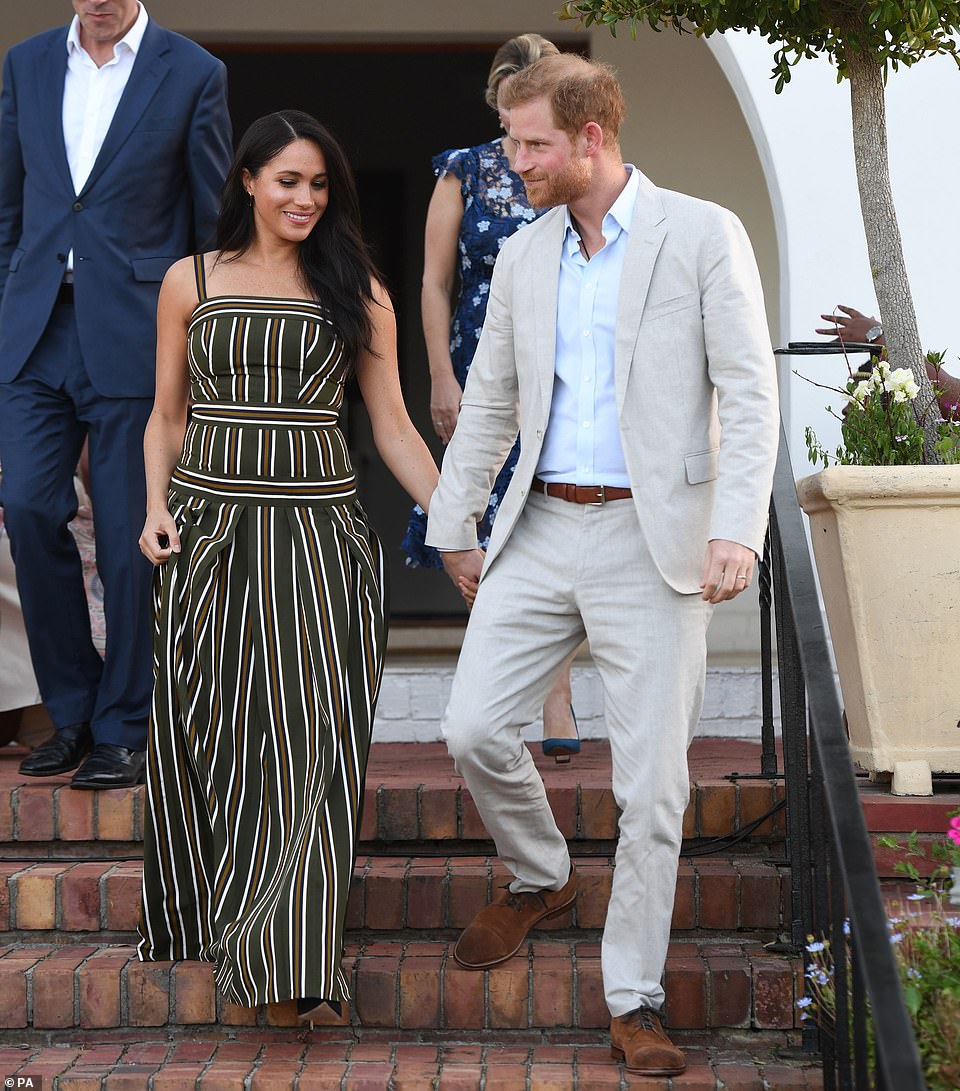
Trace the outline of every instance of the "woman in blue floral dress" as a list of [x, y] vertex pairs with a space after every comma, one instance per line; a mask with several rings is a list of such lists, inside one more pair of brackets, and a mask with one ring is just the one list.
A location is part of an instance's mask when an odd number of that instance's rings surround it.
[[[431, 376], [431, 418], [439, 439], [448, 444], [456, 425], [461, 395], [483, 326], [493, 268], [504, 240], [540, 215], [527, 202], [524, 184], [512, 168], [513, 146], [507, 136], [477, 146], [445, 151], [432, 159], [438, 181], [427, 214], [422, 302], [422, 318]], [[544, 706], [544, 752], [564, 762], [580, 749], [570, 701], [570, 660], [562, 668]], [[496, 52], [487, 82], [486, 102], [500, 114], [501, 127], [506, 128], [506, 115], [499, 105], [498, 92], [507, 78], [541, 58], [559, 52], [554, 44], [536, 34], [523, 34], [508, 41]], [[439, 552], [425, 544], [426, 517], [420, 506], [414, 507], [403, 542], [407, 565], [442, 569]], [[508, 488], [519, 453], [518, 438], [496, 479], [486, 512], [478, 525], [479, 546], [486, 550], [500, 501]], [[451, 304], [458, 279], [455, 309]]]

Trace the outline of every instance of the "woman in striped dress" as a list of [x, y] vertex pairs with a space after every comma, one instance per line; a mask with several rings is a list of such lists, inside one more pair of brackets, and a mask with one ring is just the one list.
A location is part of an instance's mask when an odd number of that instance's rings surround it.
[[164, 280], [159, 300], [156, 402], [145, 436], [148, 508], [140, 549], [158, 566], [156, 676], [150, 742], [140, 959], [200, 959], [216, 962], [218, 987], [228, 1000], [247, 1006], [296, 998], [304, 1020], [325, 1001], [338, 1008], [350, 994], [341, 966], [344, 920], [357, 839], [365, 768], [386, 638], [386, 574], [381, 546], [357, 500], [355, 479], [337, 420], [347, 377], [355, 371], [380, 455], [414, 500], [426, 506], [438, 478], [434, 461], [406, 415], [398, 379], [394, 314], [359, 235], [356, 193], [345, 155], [330, 133], [306, 114], [286, 110], [255, 121], [243, 138], [226, 182], [215, 252], [176, 262]]

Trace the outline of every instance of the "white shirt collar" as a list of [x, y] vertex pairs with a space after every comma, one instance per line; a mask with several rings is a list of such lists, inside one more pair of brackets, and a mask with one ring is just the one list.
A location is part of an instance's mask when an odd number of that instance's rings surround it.
[[[113, 49], [115, 58], [120, 47], [125, 46], [135, 57], [141, 45], [149, 19], [144, 3], [139, 3], [139, 9], [137, 18], [129, 30]], [[67, 38], [67, 48], [68, 56], [76, 52], [85, 52], [80, 42], [79, 32], [80, 28], [79, 17], [75, 14], [69, 28]]]
[[[615, 201], [603, 218], [602, 229], [605, 240], [609, 241], [621, 231], [629, 233], [639, 189], [640, 173], [632, 164], [623, 164], [628, 173], [627, 182]], [[572, 253], [579, 250], [580, 236], [573, 223], [568, 206], [565, 206], [565, 237], [567, 249]]]

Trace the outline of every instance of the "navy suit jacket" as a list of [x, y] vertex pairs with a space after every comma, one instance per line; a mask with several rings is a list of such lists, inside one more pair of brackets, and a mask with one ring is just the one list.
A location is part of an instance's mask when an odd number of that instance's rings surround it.
[[226, 72], [223, 64], [192, 41], [158, 26], [151, 18], [103, 147], [81, 192], [75, 194], [63, 140], [62, 107], [67, 61], [67, 26], [39, 34], [11, 48], [5, 58], [0, 106], [0, 382], [14, 381], [45, 331], [64, 274], [66, 255], [73, 248], [76, 316], [85, 367], [96, 391], [107, 397], [152, 397], [154, 393], [156, 304], [161, 280], [171, 263], [212, 241], [223, 181], [230, 161], [232, 133], [226, 101]]

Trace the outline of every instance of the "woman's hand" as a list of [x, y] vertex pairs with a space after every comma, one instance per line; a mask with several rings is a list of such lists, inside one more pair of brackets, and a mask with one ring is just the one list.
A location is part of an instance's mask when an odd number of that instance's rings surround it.
[[[880, 325], [878, 320], [874, 317], [866, 315], [854, 308], [839, 304], [832, 314], [821, 314], [821, 318], [833, 324], [829, 327], [815, 329], [816, 333], [826, 335], [835, 334], [835, 340], [844, 343], [866, 343], [867, 334]], [[876, 344], [885, 344], [882, 332], [873, 338]]]
[[455, 429], [459, 413], [462, 391], [451, 369], [448, 375], [434, 376], [431, 382], [431, 400], [430, 407], [432, 423], [436, 434], [444, 444], [449, 443]]
[[148, 513], [144, 528], [139, 540], [139, 547], [144, 556], [156, 566], [166, 562], [172, 553], [179, 553], [181, 546], [176, 524], [168, 510], [164, 509], [154, 514]]
[[431, 418], [434, 430], [443, 443], [448, 443], [456, 425], [462, 392], [454, 375], [450, 355], [451, 302], [457, 275], [458, 241], [464, 207], [458, 179], [452, 174], [444, 174], [438, 179], [428, 209], [425, 233], [424, 266], [421, 297], [421, 310], [424, 336], [432, 381]]
[[465, 601], [469, 609], [472, 609], [477, 595], [479, 579], [469, 579], [466, 577], [460, 577], [457, 581], [457, 587]]

